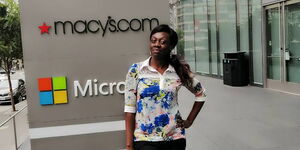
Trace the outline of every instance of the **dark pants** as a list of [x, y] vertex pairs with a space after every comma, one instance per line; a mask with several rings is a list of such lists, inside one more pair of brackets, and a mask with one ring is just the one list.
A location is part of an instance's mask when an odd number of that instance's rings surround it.
[[160, 141], [156, 142], [140, 141], [134, 142], [134, 150], [185, 150], [186, 144], [186, 140], [184, 139], [177, 139], [179, 140], [167, 141]]

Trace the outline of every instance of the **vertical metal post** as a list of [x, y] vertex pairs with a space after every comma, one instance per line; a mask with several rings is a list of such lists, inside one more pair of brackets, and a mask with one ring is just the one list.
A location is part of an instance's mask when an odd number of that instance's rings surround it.
[[219, 21], [218, 6], [218, 0], [215, 0], [215, 11], [216, 27], [216, 32], [217, 48], [217, 61], [218, 71], [218, 75], [221, 79], [222, 75], [221, 77], [221, 66], [219, 65], [223, 65], [219, 63], [221, 62], [220, 60], [220, 54], [221, 56], [220, 51], [220, 42], [219, 27], [219, 23], [218, 19]]
[[280, 57], [284, 58], [282, 60], [283, 66], [282, 68], [283, 72], [282, 70], [283, 74], [283, 83], [286, 83], [287, 81], [287, 73], [286, 62], [285, 58], [286, 42], [286, 35], [285, 37], [286, 32], [285, 29], [286, 31], [285, 16], [285, 2], [282, 2], [282, 7], [281, 12], [282, 16], [281, 23], [282, 33], [281, 38], [282, 36], [281, 40], [282, 38], [282, 56]]
[[209, 9], [208, 0], [206, 0], [206, 4], [207, 12], [206, 10], [207, 14], [207, 22], [208, 38], [208, 46], [209, 62], [209, 73], [210, 75], [214, 74], [212, 72], [212, 56], [211, 52], [212, 54], [211, 49], [211, 31], [210, 24], [211, 26], [210, 21], [210, 16], [209, 11], [210, 13]]
[[241, 51], [240, 50], [240, 18], [239, 3], [240, 5], [239, 0], [235, 0], [235, 7], [236, 21], [236, 41], [237, 39], [236, 43], [237, 42], [236, 44], [237, 52]]
[[13, 116], [13, 125], [14, 131], [15, 145], [15, 149], [18, 150], [17, 138], [17, 134], [16, 131], [17, 133], [16, 129], [15, 116]]
[[283, 37], [284, 33], [283, 28], [283, 17], [284, 19], [283, 12], [283, 3], [280, 3], [279, 10], [279, 17], [280, 15], [279, 24], [279, 32], [280, 30], [279, 34], [280, 48], [279, 52], [280, 50], [280, 63], [281, 61], [280, 66], [281, 64], [280, 71], [280, 79], [281, 83], [284, 83], [284, 77], [285, 79], [284, 70], [284, 63], [285, 61], [283, 55], [284, 57], [284, 41]]
[[[262, 30], [262, 35], [261, 35], [263, 43], [262, 44], [262, 61], [263, 65], [262, 70], [262, 79], [263, 79], [262, 83], [264, 88], [267, 88], [267, 73], [268, 75], [267, 66], [267, 43], [266, 45], [267, 41], [267, 36], [266, 36], [268, 32], [267, 29], [267, 10], [266, 6], [262, 6], [262, 26], [261, 24]], [[253, 84], [254, 82], [254, 77], [253, 79]]]
[[196, 50], [197, 52], [196, 47], [196, 40], [195, 25], [195, 0], [192, 1], [193, 13], [193, 24], [194, 28], [193, 28], [194, 42], [193, 41], [194, 45], [194, 50], [195, 64], [195, 72], [197, 72], [197, 55]]
[[248, 36], [249, 40], [249, 80], [250, 84], [254, 82], [254, 78], [253, 57], [253, 37], [252, 20], [252, 0], [248, 0], [248, 22], [249, 32]]

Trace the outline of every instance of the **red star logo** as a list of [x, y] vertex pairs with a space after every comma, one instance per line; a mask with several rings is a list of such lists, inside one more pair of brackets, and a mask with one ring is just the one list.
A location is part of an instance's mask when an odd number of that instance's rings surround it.
[[41, 26], [39, 26], [40, 30], [41, 30], [41, 34], [48, 33], [49, 35], [49, 30], [51, 27], [52, 26], [47, 26], [46, 23], [42, 23], [44, 24]]

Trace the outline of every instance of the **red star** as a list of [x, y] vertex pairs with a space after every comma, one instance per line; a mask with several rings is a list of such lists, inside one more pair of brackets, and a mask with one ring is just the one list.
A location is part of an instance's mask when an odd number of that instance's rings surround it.
[[47, 26], [46, 23], [42, 23], [44, 24], [41, 26], [39, 26], [40, 30], [41, 30], [41, 34], [48, 33], [49, 35], [49, 30], [51, 27], [52, 26]]

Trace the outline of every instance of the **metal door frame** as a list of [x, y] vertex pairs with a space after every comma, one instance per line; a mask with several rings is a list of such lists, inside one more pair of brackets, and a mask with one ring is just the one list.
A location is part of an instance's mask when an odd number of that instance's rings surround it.
[[[277, 3], [271, 3], [273, 4], [263, 6], [263, 16], [262, 20], [263, 32], [262, 34], [263, 38], [263, 59], [264, 57], [263, 65], [264, 87], [275, 90], [293, 94], [300, 95], [300, 90], [296, 90], [300, 88], [300, 84], [291, 82], [287, 82], [286, 71], [285, 50], [286, 49], [285, 36], [285, 8], [286, 6], [291, 4], [300, 3], [300, 0], [291, 0], [289, 1], [281, 1]], [[266, 20], [267, 22], [266, 12], [267, 10], [273, 8], [277, 8], [275, 7], [279, 7], [280, 23], [279, 32], [280, 30], [280, 56], [281, 54], [280, 63], [280, 80], [278, 80], [268, 79], [267, 74], [267, 49], [266, 28]]]

